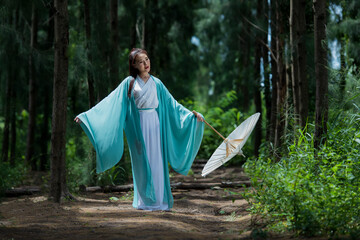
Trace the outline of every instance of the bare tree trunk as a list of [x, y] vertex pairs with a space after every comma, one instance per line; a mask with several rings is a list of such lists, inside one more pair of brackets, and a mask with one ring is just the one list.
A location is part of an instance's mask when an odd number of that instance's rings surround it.
[[[151, 31], [151, 41], [149, 41], [150, 34], [146, 34], [146, 36], [148, 40], [147, 47], [149, 51], [152, 56], [156, 56], [157, 55], [155, 52], [155, 48], [157, 40], [158, 33], [157, 32], [157, 26], [161, 24], [160, 23], [159, 18], [155, 17], [152, 18]], [[157, 16], [160, 14], [160, 10], [158, 4], [158, 0], [151, 0], [153, 1], [149, 1], [148, 5], [152, 4], [151, 5], [152, 13], [155, 15], [153, 16]], [[154, 65], [156, 65], [154, 62], [158, 60], [156, 58], [152, 60]]]
[[[41, 156], [40, 159], [40, 171], [46, 171], [46, 165], [48, 161], [48, 155], [49, 157], [48, 151], [49, 133], [49, 121], [51, 113], [51, 82], [46, 82], [42, 85], [45, 89], [43, 96], [44, 107], [42, 127], [41, 128], [41, 137], [42, 141], [40, 143]], [[54, 21], [53, 17], [55, 12], [54, 7], [54, 1], [52, 0], [47, 7], [48, 7], [49, 15], [50, 20], [47, 29], [47, 38], [45, 48], [50, 51], [53, 47], [54, 37]], [[53, 76], [53, 73], [46, 73], [49, 78]]]
[[66, 141], [66, 135], [67, 97], [68, 64], [68, 58], [67, 54], [69, 39], [69, 34], [68, 29], [69, 29], [67, 4], [67, 0], [55, 0], [55, 8], [56, 12], [55, 19], [55, 45], [54, 68], [53, 104], [52, 125], [51, 148], [51, 173], [50, 196], [55, 202], [60, 202], [62, 197], [70, 196], [66, 184], [66, 167], [65, 163], [66, 151], [65, 147]]
[[118, 54], [119, 56], [118, 29], [118, 0], [111, 0], [110, 5], [110, 16], [111, 28], [110, 32], [111, 36], [111, 40], [110, 47], [111, 45], [110, 57], [110, 61], [109, 65], [110, 69], [110, 77], [112, 85], [113, 90], [114, 89], [118, 86], [120, 82], [119, 77], [119, 59]]
[[299, 68], [298, 63], [298, 58], [300, 53], [298, 49], [298, 25], [299, 13], [298, 13], [300, 2], [299, 4], [299, 0], [290, 0], [290, 16], [289, 20], [290, 30], [290, 45], [291, 61], [290, 66], [291, 64], [291, 69], [292, 91], [295, 119], [296, 117], [295, 124], [299, 125], [300, 111], [300, 101], [299, 80], [299, 76], [298, 72]]
[[11, 90], [11, 97], [12, 101], [11, 108], [11, 125], [10, 134], [11, 138], [10, 151], [10, 162], [11, 166], [15, 166], [16, 150], [16, 92], [14, 88], [12, 92]]
[[327, 60], [327, 47], [325, 43], [326, 41], [326, 13], [327, 9], [325, 0], [313, 0], [314, 18], [314, 35], [315, 57], [315, 66], [316, 88], [316, 103], [315, 132], [314, 147], [318, 149], [320, 145], [325, 143], [326, 139], [327, 130], [328, 112], [328, 83]]
[[276, 42], [277, 74], [278, 78], [277, 83], [277, 117], [275, 133], [275, 138], [274, 145], [277, 147], [281, 146], [282, 138], [284, 134], [286, 117], [286, 97], [287, 93], [286, 72], [286, 67], [284, 63], [284, 56], [285, 42], [283, 38], [284, 31], [283, 14], [280, 9], [280, 5], [279, 0], [276, 0]]
[[36, 88], [37, 90], [36, 81], [36, 72], [34, 64], [34, 53], [37, 46], [37, 37], [38, 23], [37, 10], [33, 2], [32, 11], [31, 36], [30, 47], [31, 49], [29, 59], [29, 117], [28, 126], [27, 141], [26, 156], [26, 160], [25, 158], [27, 164], [31, 165], [32, 170], [36, 170], [36, 161], [32, 159], [34, 153], [36, 122]]
[[[277, 105], [277, 84], [278, 80], [277, 67], [277, 59], [272, 56], [271, 61], [271, 76], [272, 74], [271, 83], [272, 87], [271, 98], [271, 112], [270, 127], [269, 125], [270, 131], [270, 140], [274, 145], [275, 143], [275, 131], [276, 127]], [[271, 1], [271, 5], [270, 9], [271, 19], [271, 49], [275, 56], [277, 56], [276, 43], [276, 24], [277, 26], [276, 17], [276, 5], [274, 1]]]
[[[90, 49], [91, 35], [91, 28], [90, 13], [90, 9], [89, 0], [84, 0], [84, 21], [86, 37], [86, 48], [87, 58], [90, 65], [92, 62], [92, 58]], [[94, 83], [94, 79], [93, 75], [88, 66], [87, 69], [87, 76], [88, 90], [89, 108], [95, 106], [95, 98]]]
[[[260, 92], [260, 77], [261, 79], [260, 71], [262, 52], [261, 34], [258, 31], [256, 35], [255, 58], [254, 83], [254, 100], [256, 111], [257, 112], [262, 113], [261, 93]], [[259, 154], [259, 150], [261, 143], [262, 133], [261, 129], [262, 121], [261, 122], [262, 117], [260, 117], [258, 123], [255, 128], [254, 134], [255, 138], [254, 145], [254, 155], [257, 157]], [[263, 8], [262, 4], [263, 0], [257, 0], [257, 19], [258, 19], [260, 23], [262, 23], [263, 15]]]
[[134, 24], [133, 25], [130, 30], [130, 49], [135, 48], [136, 46], [136, 23]]
[[42, 142], [40, 147], [41, 151], [40, 164], [40, 171], [44, 171], [46, 170], [46, 166], [48, 159], [48, 149], [49, 129], [49, 121], [51, 112], [50, 100], [51, 102], [50, 93], [44, 93], [44, 113], [42, 127], [41, 132], [41, 136]]
[[8, 75], [6, 79], [6, 94], [5, 105], [4, 110], [5, 108], [5, 122], [3, 134], [2, 145], [1, 159], [3, 162], [7, 162], [8, 160], [9, 147], [10, 135], [10, 126], [11, 114], [10, 110], [11, 110], [12, 99], [11, 97], [13, 89], [12, 88], [13, 82], [11, 78], [12, 78], [12, 67], [10, 61], [7, 62], [9, 62], [8, 69]]
[[305, 127], [307, 121], [308, 115], [308, 102], [309, 96], [308, 92], [307, 67], [307, 55], [305, 38], [306, 30], [306, 0], [300, 0], [298, 15], [299, 15], [297, 22], [298, 26], [297, 39], [297, 48], [298, 52], [297, 61], [298, 70], [299, 88], [299, 111], [300, 115], [299, 119], [300, 121], [299, 123], [301, 127]]
[[[270, 132], [271, 120], [271, 111], [272, 113], [271, 106], [271, 93], [270, 82], [269, 61], [268, 50], [266, 46], [262, 45], [262, 54], [264, 69], [264, 95], [265, 99], [266, 115], [266, 140], [270, 142], [271, 130]], [[266, 29], [268, 29], [269, 19], [269, 8], [268, 1], [264, 1], [265, 5], [264, 18]], [[262, 42], [266, 43], [268, 42], [267, 38], [268, 38], [267, 34], [263, 34]]]
[[[242, 41], [241, 48], [242, 55], [241, 64], [241, 73], [238, 85], [240, 89], [241, 90], [236, 92], [238, 92], [238, 100], [241, 101], [242, 105], [241, 107], [244, 112], [248, 111], [249, 107], [249, 103], [248, 98], [249, 100], [249, 94], [248, 85], [245, 81], [245, 80], [248, 76], [249, 67], [250, 63], [250, 53], [249, 49], [251, 49], [249, 45], [250, 41], [247, 40], [249, 39], [245, 39]], [[249, 26], [247, 23], [245, 32], [250, 32]], [[247, 34], [243, 34], [246, 38], [247, 38]]]
[[[84, 21], [86, 36], [86, 49], [88, 61], [91, 65], [92, 61], [92, 57], [90, 48], [91, 36], [91, 31], [90, 10], [90, 5], [89, 0], [84, 0]], [[87, 76], [88, 90], [89, 108], [95, 106], [95, 98], [94, 81], [94, 77], [91, 70], [87, 66]], [[92, 169], [96, 168], [96, 156], [95, 151], [93, 148], [91, 151], [91, 156], [90, 158], [92, 162]], [[92, 179], [95, 183], [96, 179], [96, 175], [92, 175], [93, 179]], [[112, 2], [111, 5], [112, 7]]]

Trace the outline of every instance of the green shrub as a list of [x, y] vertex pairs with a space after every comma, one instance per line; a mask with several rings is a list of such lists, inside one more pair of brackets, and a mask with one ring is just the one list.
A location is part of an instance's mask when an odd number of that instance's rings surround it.
[[131, 168], [129, 162], [129, 156], [126, 142], [124, 147], [125, 163], [119, 163], [110, 169], [102, 173], [98, 174], [96, 173], [95, 152], [93, 147], [90, 141], [85, 134], [80, 137], [73, 137], [68, 140], [66, 144], [66, 152], [67, 174], [67, 184], [71, 192], [77, 192], [80, 185], [85, 185], [89, 186], [98, 185], [102, 186], [111, 185], [117, 185], [125, 183], [131, 173]]
[[359, 196], [360, 188], [360, 145], [356, 140], [359, 135], [360, 126], [359, 115], [343, 112], [330, 115], [327, 142], [318, 151], [313, 148], [313, 135], [299, 130], [299, 137], [288, 148], [288, 155], [283, 157], [278, 162], [274, 162], [266, 153], [264, 149], [268, 148], [268, 144], [263, 144], [262, 154], [258, 160], [248, 160], [244, 166], [247, 173], [251, 178], [253, 189], [248, 189], [244, 196], [251, 204], [251, 212], [258, 214], [262, 214], [272, 221], [272, 226], [281, 226], [305, 235], [326, 235], [331, 236], [348, 235], [354, 238], [360, 237], [360, 200]]
[[[190, 110], [195, 110], [203, 114], [206, 121], [210, 124], [220, 133], [225, 137], [231, 133], [241, 122], [251, 115], [245, 115], [236, 108], [232, 106], [235, 105], [237, 99], [235, 91], [230, 91], [225, 94], [221, 97], [217, 101], [211, 102], [207, 105], [194, 101], [188, 99], [179, 101], [183, 105]], [[219, 136], [209, 127], [205, 125], [204, 133], [203, 138], [199, 152], [197, 157], [206, 159], [210, 158], [212, 154], [221, 143], [224, 140]], [[240, 162], [244, 160], [244, 158], [239, 156], [235, 156], [231, 163], [235, 163]], [[244, 153], [251, 152], [252, 148], [251, 144], [246, 144], [244, 148]]]
[[0, 162], [0, 198], [2, 195], [3, 197], [6, 190], [16, 186], [21, 183], [24, 179], [26, 175], [27, 169], [25, 165], [23, 164], [16, 164], [15, 166], [11, 166], [9, 162]]

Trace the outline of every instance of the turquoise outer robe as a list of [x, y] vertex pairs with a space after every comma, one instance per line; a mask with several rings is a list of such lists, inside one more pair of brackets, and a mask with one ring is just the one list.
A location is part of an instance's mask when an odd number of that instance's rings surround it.
[[[129, 76], [112, 92], [105, 98], [95, 106], [86, 112], [79, 114], [78, 117], [81, 121], [81, 126], [89, 138], [96, 151], [97, 159], [97, 173], [102, 172], [112, 167], [119, 162], [122, 156], [124, 148], [123, 131], [125, 132], [130, 150], [132, 169], [134, 184], [134, 191], [138, 191], [144, 203], [149, 206], [153, 205], [156, 201], [149, 163], [147, 157], [145, 145], [141, 130], [139, 112], [135, 104], [134, 97], [132, 93], [130, 100], [127, 96], [130, 82], [133, 78]], [[171, 192], [168, 166], [168, 162], [175, 171], [181, 174], [186, 175], [190, 169], [201, 144], [204, 128], [204, 123], [197, 120], [194, 114], [177, 102], [172, 96], [160, 80], [152, 76], [156, 84], [159, 103], [157, 110], [159, 117], [162, 155], [164, 163], [164, 202], [168, 203], [170, 209], [173, 205], [173, 198]], [[136, 208], [138, 203], [137, 194], [134, 194], [133, 206]]]

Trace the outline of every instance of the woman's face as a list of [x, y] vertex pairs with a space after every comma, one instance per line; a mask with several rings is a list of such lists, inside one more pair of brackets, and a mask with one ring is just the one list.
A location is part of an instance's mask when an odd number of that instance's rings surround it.
[[149, 73], [150, 71], [150, 60], [146, 54], [145, 53], [141, 53], [136, 56], [135, 63], [132, 65], [137, 69], [138, 69], [140, 73]]

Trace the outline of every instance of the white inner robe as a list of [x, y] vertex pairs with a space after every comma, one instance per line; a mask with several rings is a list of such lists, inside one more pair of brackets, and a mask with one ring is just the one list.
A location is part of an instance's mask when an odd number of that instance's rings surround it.
[[135, 192], [138, 198], [138, 209], [147, 210], [168, 210], [168, 204], [164, 202], [164, 171], [160, 140], [160, 128], [158, 114], [155, 108], [157, 108], [159, 103], [158, 101], [156, 85], [153, 79], [150, 77], [146, 83], [138, 76], [137, 77], [134, 84], [134, 93], [135, 103], [139, 111], [141, 128], [145, 144], [147, 156], [149, 163], [153, 180], [156, 199], [156, 204], [147, 207], [143, 202], [139, 193]]

